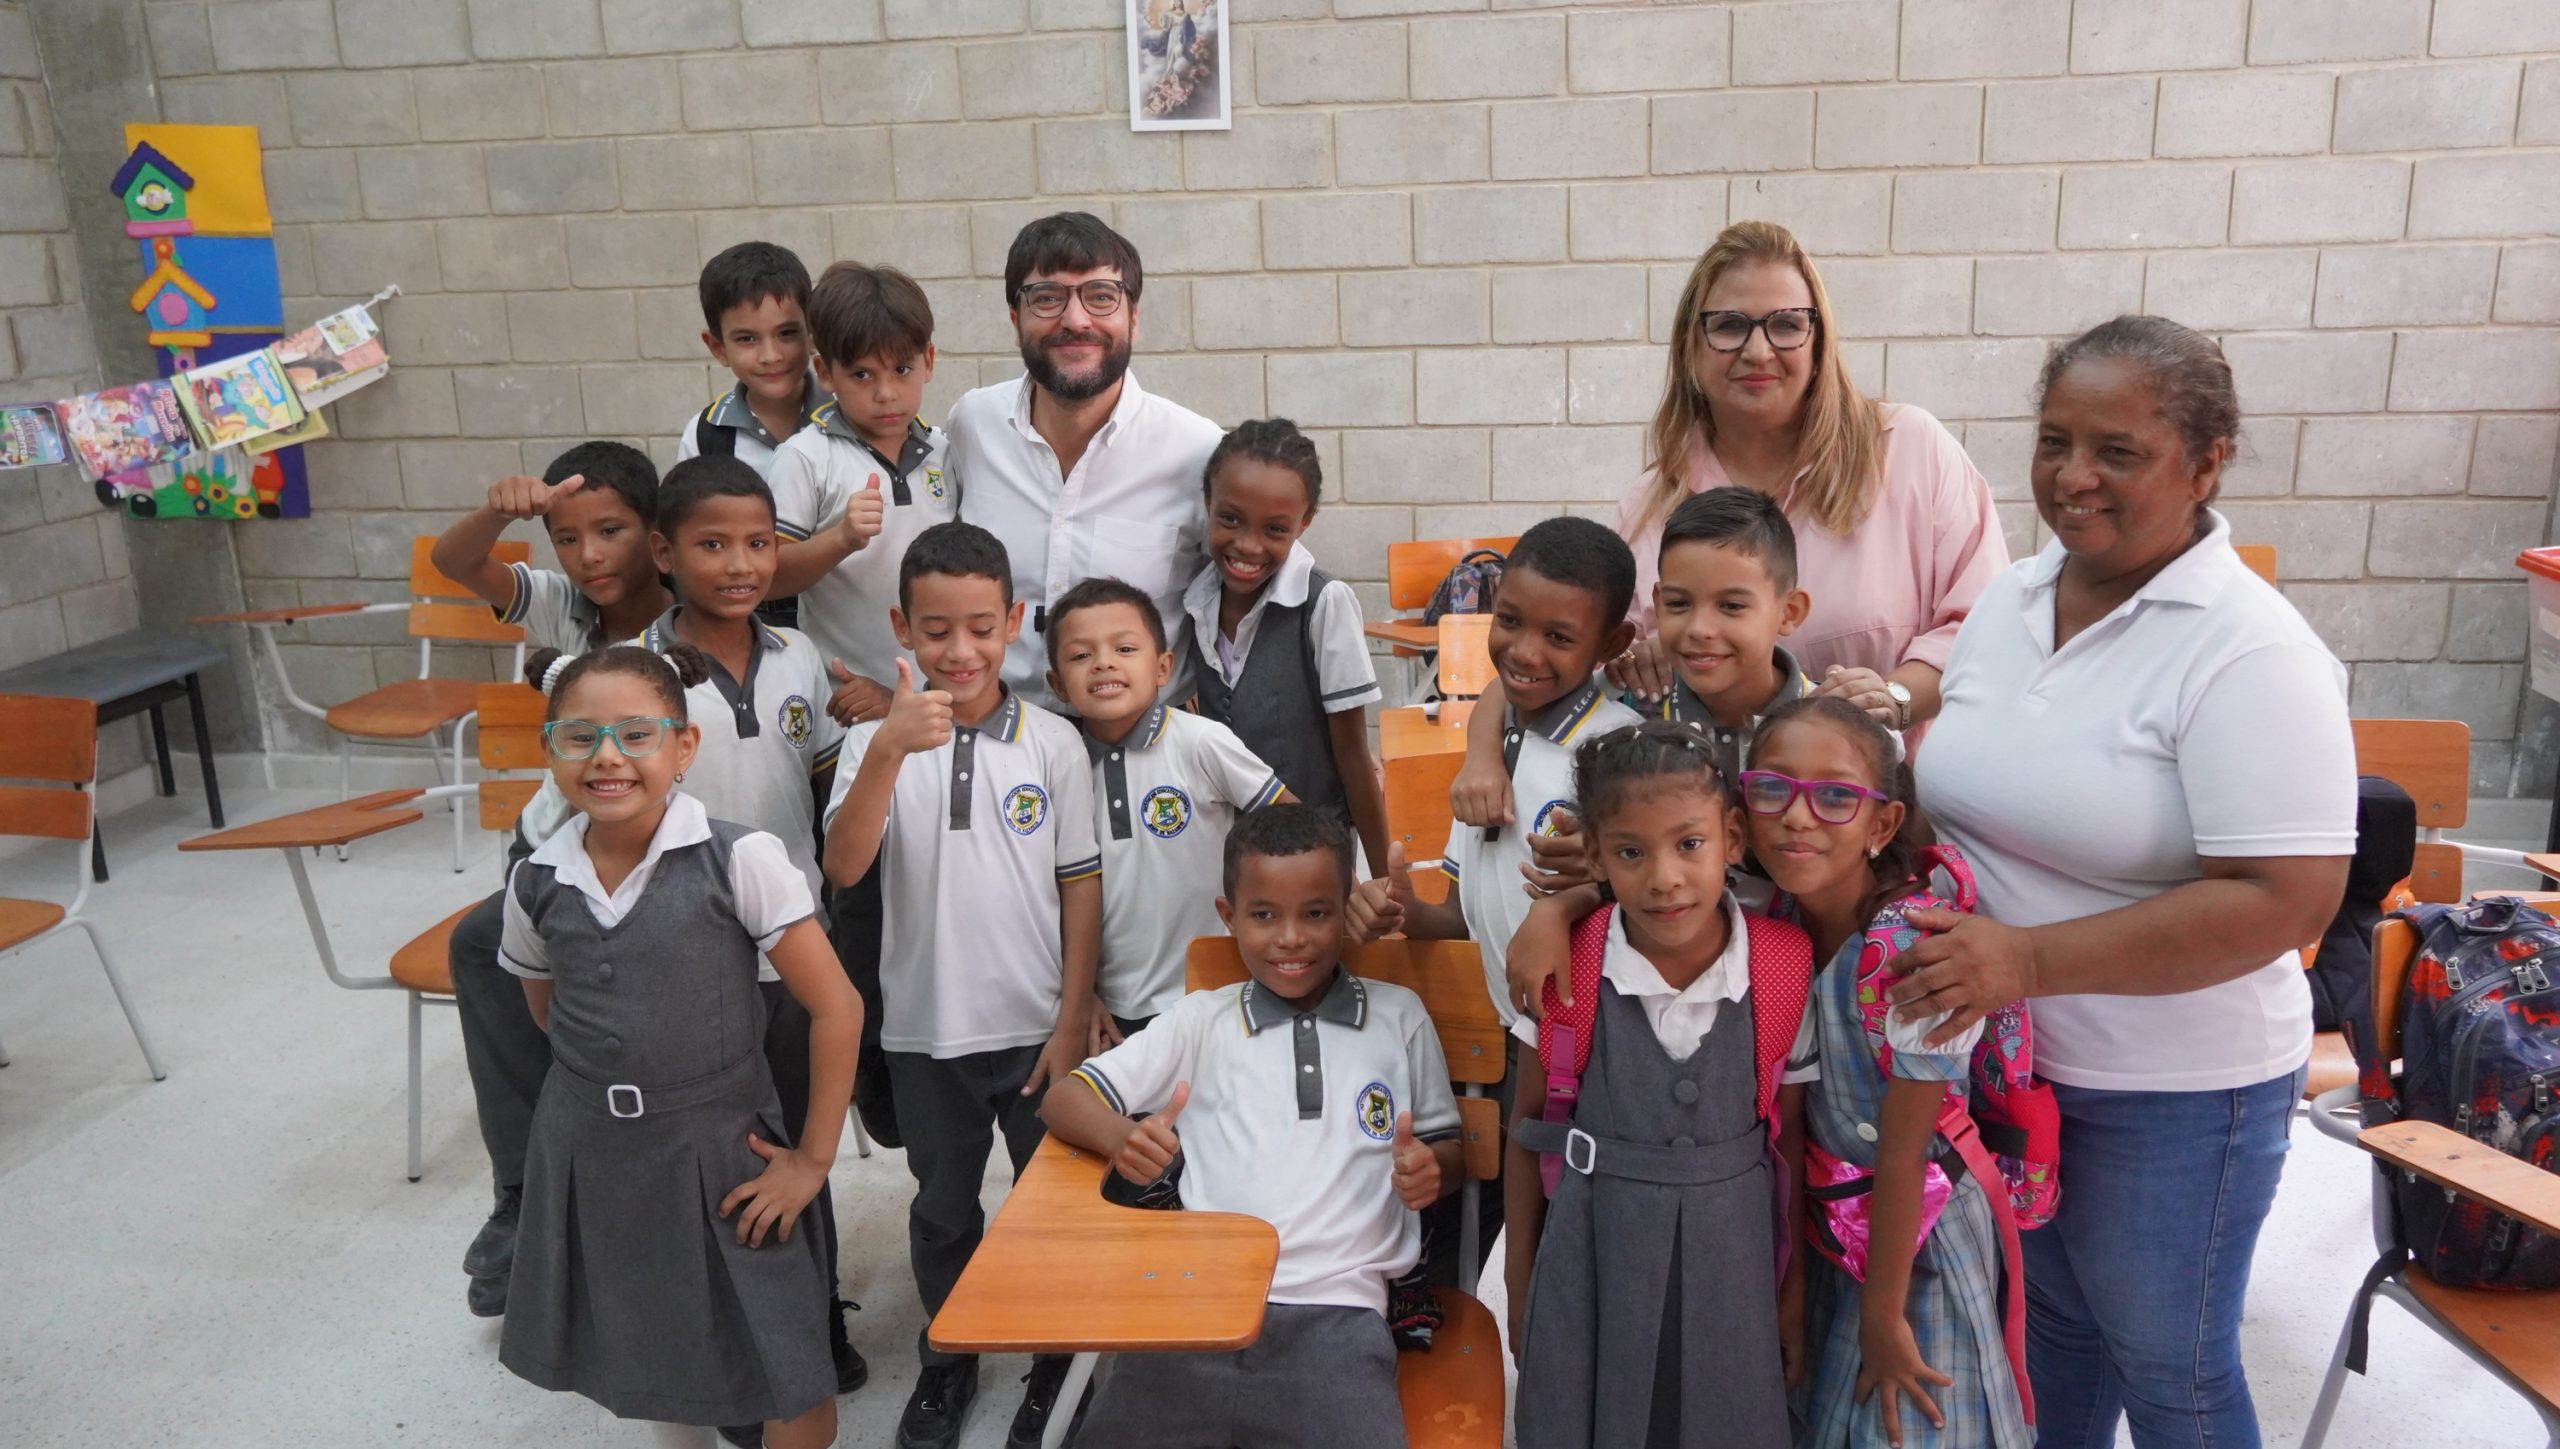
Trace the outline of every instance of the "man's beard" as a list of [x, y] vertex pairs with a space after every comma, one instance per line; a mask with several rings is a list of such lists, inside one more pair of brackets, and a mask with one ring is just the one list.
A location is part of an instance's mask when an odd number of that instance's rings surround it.
[[[1037, 343], [1023, 342], [1019, 351], [1028, 374], [1035, 383], [1061, 402], [1074, 403], [1090, 400], [1111, 389], [1123, 378], [1131, 358], [1130, 343], [1097, 331], [1085, 333], [1055, 333]], [[1047, 348], [1068, 343], [1099, 343], [1103, 349], [1103, 357], [1089, 373], [1073, 376], [1062, 371], [1050, 358]]]

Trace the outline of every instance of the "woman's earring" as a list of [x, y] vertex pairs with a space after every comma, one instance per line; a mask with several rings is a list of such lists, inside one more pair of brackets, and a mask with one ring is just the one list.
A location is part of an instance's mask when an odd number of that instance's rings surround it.
[[674, 778], [675, 783], [680, 784], [684, 781], [685, 777], [684, 772], [678, 772]]
[[1868, 853], [1871, 860], [1880, 857], [1882, 846], [1871, 846]]

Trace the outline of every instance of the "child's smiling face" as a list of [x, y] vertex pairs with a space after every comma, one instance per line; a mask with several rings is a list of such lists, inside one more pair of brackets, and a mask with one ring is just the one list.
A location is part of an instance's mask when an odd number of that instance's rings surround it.
[[1209, 482], [1207, 493], [1207, 550], [1219, 570], [1224, 591], [1235, 598], [1256, 596], [1272, 579], [1316, 514], [1307, 482], [1291, 468], [1239, 455], [1224, 462]]
[[1769, 666], [1779, 640], [1801, 625], [1810, 601], [1802, 589], [1781, 589], [1762, 558], [1741, 548], [1703, 540], [1676, 542], [1663, 550], [1655, 593], [1658, 633], [1683, 682], [1702, 700], [1714, 702]]
[[[1753, 857], [1781, 890], [1802, 899], [1854, 878], [1863, 889], [1871, 876], [1870, 853], [1892, 839], [1904, 815], [1903, 805], [1859, 799], [1855, 815], [1844, 824], [1832, 824], [1819, 819], [1801, 791], [1776, 816], [1747, 811], [1745, 817]], [[1812, 717], [1793, 718], [1755, 737], [1751, 766], [1806, 782], [1838, 781], [1884, 792], [1886, 784], [1873, 778], [1873, 764], [1844, 729]]]
[[1624, 650], [1633, 632], [1623, 620], [1605, 620], [1599, 598], [1590, 590], [1550, 579], [1528, 567], [1507, 569], [1495, 597], [1487, 645], [1509, 702], [1522, 716], [1537, 713], [1582, 688], [1599, 664]]
[[1688, 957], [1708, 943], [1720, 943], [1725, 870], [1741, 860], [1741, 823], [1725, 798], [1696, 781], [1664, 776], [1656, 788], [1632, 789], [1589, 831], [1594, 865], [1609, 883], [1626, 918], [1630, 941], [1650, 956]]
[[1303, 1010], [1331, 985], [1340, 955], [1348, 891], [1340, 858], [1329, 850], [1315, 849], [1284, 856], [1247, 854], [1238, 862], [1234, 898], [1221, 897], [1215, 904], [1235, 940], [1249, 975], [1262, 987]]
[[[662, 804], [677, 778], [689, 768], [698, 749], [699, 731], [693, 725], [665, 723], [684, 712], [680, 701], [667, 701], [645, 676], [615, 669], [594, 669], [577, 678], [553, 704], [553, 724], [546, 730], [553, 781], [573, 806], [599, 824], [616, 824], [642, 817]], [[595, 752], [583, 759], [562, 758], [562, 748], [584, 748], [590, 742]], [[636, 755], [624, 753], [625, 740], [633, 748], [652, 740], [655, 747]], [[616, 736], [604, 738], [596, 725], [615, 726]]]
[[1159, 644], [1140, 610], [1133, 604], [1113, 602], [1078, 608], [1051, 625], [1057, 654], [1050, 685], [1077, 716], [1089, 724], [1108, 725], [1136, 718], [1152, 708], [1173, 674], [1174, 655]]
[[652, 547], [658, 569], [672, 578], [678, 601], [690, 611], [724, 621], [745, 620], [768, 594], [779, 558], [771, 505], [753, 496], [713, 495], [693, 505], [668, 533], [652, 534]]
[[1023, 611], [1020, 601], [1006, 605], [1003, 585], [994, 579], [976, 575], [921, 573], [909, 581], [905, 608], [892, 610], [891, 621], [899, 643], [913, 653], [928, 682], [927, 687], [946, 691], [961, 723], [973, 724], [995, 706], [1000, 694], [999, 670], [1008, 648], [1018, 635]]
[[770, 295], [731, 307], [722, 314], [718, 334], [704, 333], [704, 340], [712, 354], [744, 384], [752, 396], [771, 405], [797, 405], [803, 397], [811, 350], [808, 327], [800, 303], [792, 297]]
[[610, 488], [589, 486], [551, 503], [543, 521], [561, 568], [575, 587], [600, 608], [610, 608], [649, 587], [659, 575], [646, 524], [626, 499]]

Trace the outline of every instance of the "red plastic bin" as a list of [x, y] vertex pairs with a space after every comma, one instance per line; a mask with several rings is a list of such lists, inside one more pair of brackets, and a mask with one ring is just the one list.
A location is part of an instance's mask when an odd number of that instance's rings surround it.
[[2535, 692], [2560, 701], [2560, 545], [2525, 549], [2517, 556], [2516, 565], [2527, 574], [2530, 584], [2530, 608], [2529, 679]]

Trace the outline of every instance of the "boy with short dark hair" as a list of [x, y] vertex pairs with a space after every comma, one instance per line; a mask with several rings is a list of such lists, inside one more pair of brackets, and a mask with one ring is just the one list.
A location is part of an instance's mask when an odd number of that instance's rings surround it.
[[[1023, 620], [1004, 547], [983, 528], [947, 521], [922, 531], [901, 559], [892, 629], [916, 662], [894, 661], [894, 697], [884, 717], [855, 726], [845, 739], [826, 824], [825, 869], [840, 889], [881, 863], [883, 1044], [916, 1195], [910, 1208], [910, 1261], [927, 1317], [938, 1311], [984, 1232], [980, 1187], [996, 1130], [1018, 1175], [1044, 1133], [1036, 1113], [1041, 1093], [1086, 1056], [1102, 907], [1088, 763], [1074, 726], [1006, 689], [998, 673]], [[920, 1374], [897, 1431], [899, 1449], [944, 1449], [957, 1441], [977, 1391], [977, 1358], [938, 1351], [919, 1335]], [[1037, 1443], [1066, 1368], [1065, 1356], [1042, 1356], [1013, 1425], [1012, 1442]]]
[[1098, 977], [1097, 1052], [1144, 1027], [1183, 996], [1189, 940], [1225, 932], [1214, 908], [1223, 842], [1238, 816], [1290, 797], [1275, 773], [1225, 725], [1160, 701], [1176, 665], [1152, 597], [1116, 578], [1078, 582], [1052, 606], [1046, 638], [1050, 689], [1077, 716], [1092, 764], [1097, 831], [1104, 871], [1102, 945]]
[[742, 242], [721, 252], [702, 268], [697, 287], [706, 329], [701, 338], [712, 356], [736, 376], [736, 386], [687, 421], [678, 442], [677, 461], [704, 455], [737, 457], [764, 476], [778, 447], [825, 398], [809, 371], [808, 308], [812, 285], [804, 265], [790, 250], [769, 242]]
[[1337, 821], [1310, 806], [1282, 803], [1243, 817], [1226, 840], [1219, 914], [1231, 926], [1249, 981], [1186, 996], [1146, 1031], [1075, 1069], [1073, 1083], [1051, 1096], [1042, 1113], [1062, 1141], [1109, 1158], [1123, 1179], [1151, 1183], [1180, 1151], [1185, 1207], [1258, 1216], [1278, 1230], [1279, 1253], [1260, 1339], [1236, 1353], [1120, 1354], [1106, 1367], [1079, 1442], [1129, 1449], [1320, 1444], [1358, 1449], [1404, 1445], [1395, 1348], [1384, 1317], [1387, 1282], [1417, 1261], [1421, 1234], [1416, 1214], [1461, 1179], [1458, 1115], [1436, 1030], [1420, 998], [1402, 987], [1357, 979], [1341, 967], [1342, 923], [1352, 875], [1351, 838]]

